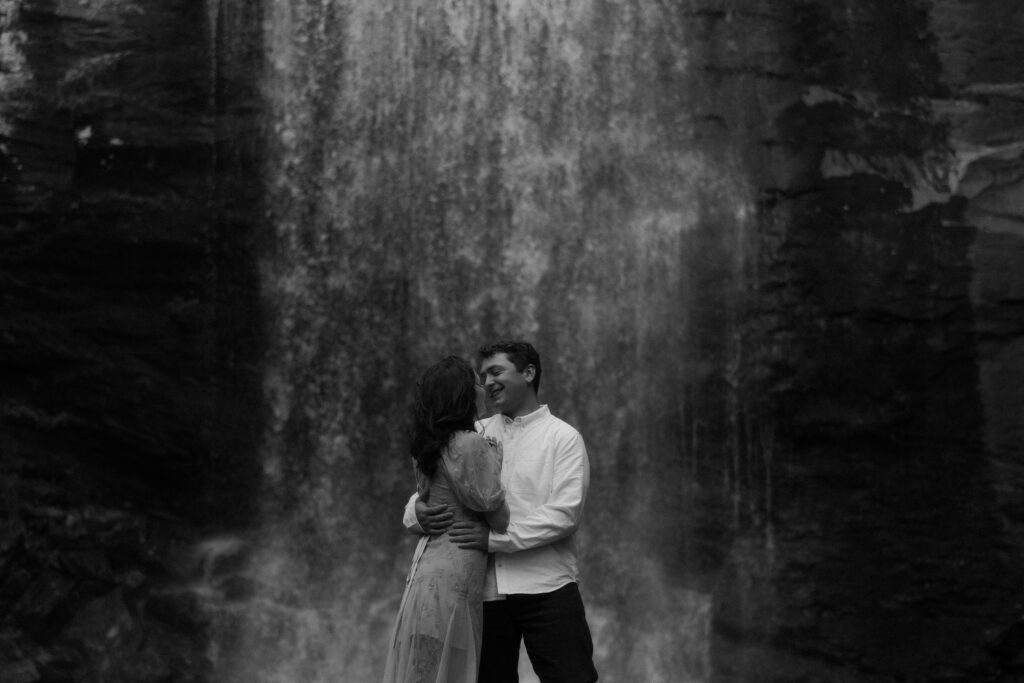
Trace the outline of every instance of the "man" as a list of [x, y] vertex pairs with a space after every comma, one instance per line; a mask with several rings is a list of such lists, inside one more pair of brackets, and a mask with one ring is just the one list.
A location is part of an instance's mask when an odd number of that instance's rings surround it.
[[452, 541], [461, 547], [490, 551], [484, 594], [484, 618], [479, 683], [517, 682], [520, 643], [524, 641], [533, 669], [543, 683], [591, 683], [599, 679], [592, 660], [593, 645], [578, 587], [578, 562], [574, 535], [580, 523], [589, 481], [589, 463], [582, 436], [572, 427], [554, 416], [537, 399], [541, 375], [540, 356], [531, 344], [520, 341], [489, 344], [479, 350], [481, 379], [497, 414], [482, 421], [482, 434], [501, 441], [503, 452], [502, 482], [512, 517], [506, 533], [492, 533], [484, 523], [462, 522], [452, 525], [450, 512], [430, 507], [413, 496], [406, 507], [405, 524], [411, 530], [434, 534], [447, 530]]

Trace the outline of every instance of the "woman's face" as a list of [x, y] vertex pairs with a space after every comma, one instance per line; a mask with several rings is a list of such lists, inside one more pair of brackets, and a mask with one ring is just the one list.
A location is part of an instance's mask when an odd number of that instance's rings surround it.
[[475, 379], [476, 413], [478, 419], [485, 417], [487, 414], [486, 393], [482, 379], [478, 374], [474, 373]]

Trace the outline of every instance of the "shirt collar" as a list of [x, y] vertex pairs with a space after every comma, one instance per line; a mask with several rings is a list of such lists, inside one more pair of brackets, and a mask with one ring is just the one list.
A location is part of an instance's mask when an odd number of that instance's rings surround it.
[[524, 428], [550, 415], [550, 412], [546, 404], [540, 404], [537, 409], [525, 415], [514, 418], [510, 418], [502, 414], [501, 417], [504, 424], [509, 425], [517, 424]]

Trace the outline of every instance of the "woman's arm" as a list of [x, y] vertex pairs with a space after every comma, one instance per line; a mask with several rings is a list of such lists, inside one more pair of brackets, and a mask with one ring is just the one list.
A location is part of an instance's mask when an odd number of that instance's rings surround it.
[[505, 493], [500, 481], [502, 464], [501, 453], [477, 434], [465, 432], [458, 435], [445, 457], [445, 462], [458, 498], [469, 509], [486, 514], [500, 511], [505, 499]]

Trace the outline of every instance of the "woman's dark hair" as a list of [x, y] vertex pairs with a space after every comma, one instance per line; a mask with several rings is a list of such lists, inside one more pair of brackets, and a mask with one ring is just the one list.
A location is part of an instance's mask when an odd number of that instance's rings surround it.
[[435, 473], [442, 449], [446, 446], [455, 431], [473, 431], [476, 416], [476, 374], [468, 361], [456, 356], [448, 356], [426, 370], [416, 387], [412, 410], [412, 436], [410, 446], [410, 453], [419, 469], [429, 477]]

